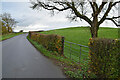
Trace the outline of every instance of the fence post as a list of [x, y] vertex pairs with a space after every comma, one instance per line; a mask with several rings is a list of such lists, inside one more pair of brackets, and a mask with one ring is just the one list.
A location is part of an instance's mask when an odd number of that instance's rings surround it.
[[31, 32], [30, 30], [28, 36], [29, 34], [29, 38], [31, 38]]
[[71, 58], [71, 47], [72, 43], [70, 43], [70, 60]]
[[80, 52], [79, 61], [80, 63], [81, 51], [81, 45], [80, 47]]
[[64, 37], [62, 37], [62, 46], [61, 55], [64, 55]]

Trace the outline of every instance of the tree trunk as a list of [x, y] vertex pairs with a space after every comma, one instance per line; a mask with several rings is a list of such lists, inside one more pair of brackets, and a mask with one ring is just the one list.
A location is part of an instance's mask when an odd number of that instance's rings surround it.
[[93, 21], [90, 28], [91, 33], [91, 37], [94, 38], [98, 37], [98, 30], [99, 28], [97, 15], [96, 17], [94, 13], [94, 15]]
[[91, 33], [91, 37], [94, 38], [98, 37], [98, 30], [99, 28], [97, 20], [94, 20], [93, 24], [92, 24], [90, 29]]
[[10, 30], [8, 26], [8, 33], [10, 32], [9, 29]]
[[91, 37], [94, 38], [98, 37], [98, 29], [97, 31], [96, 27], [92, 27], [90, 28], [91, 30]]

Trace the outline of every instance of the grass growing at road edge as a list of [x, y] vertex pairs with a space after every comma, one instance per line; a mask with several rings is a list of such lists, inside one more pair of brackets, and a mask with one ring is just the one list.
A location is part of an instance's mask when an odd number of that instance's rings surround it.
[[13, 37], [24, 33], [8, 33], [10, 34], [1, 35], [0, 37], [0, 41], [2, 41]]
[[29, 38], [29, 36], [27, 36], [27, 38], [35, 48], [39, 51], [45, 56], [53, 60], [57, 65], [61, 67], [63, 71], [68, 78], [81, 78], [79, 79], [83, 78], [87, 78], [92, 77], [90, 78], [95, 78], [95, 75], [91, 73], [89, 73], [88, 68], [88, 66], [83, 64], [73, 62], [73, 61], [63, 56], [61, 56], [55, 52], [50, 51], [46, 50], [43, 46], [34, 41]]

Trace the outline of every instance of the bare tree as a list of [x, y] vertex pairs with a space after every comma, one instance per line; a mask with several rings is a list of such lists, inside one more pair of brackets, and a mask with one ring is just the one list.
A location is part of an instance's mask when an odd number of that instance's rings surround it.
[[106, 20], [111, 20], [116, 26], [120, 26], [117, 21], [119, 21], [116, 19], [120, 18], [120, 16], [116, 15], [117, 16], [109, 16], [112, 11], [114, 12], [115, 9], [116, 11], [118, 7], [118, 3], [120, 3], [120, 1], [106, 0], [102, 0], [102, 2], [101, 3], [96, 1], [97, 0], [83, 0], [85, 1], [81, 0], [33, 0], [33, 1], [31, 0], [31, 4], [33, 5], [32, 8], [35, 9], [45, 9], [53, 12], [54, 13], [56, 11], [63, 11], [67, 10], [71, 12], [70, 13], [69, 18], [72, 20], [76, 20], [78, 18], [82, 19], [80, 20], [85, 20], [90, 26], [91, 36], [94, 38], [98, 36], [98, 30], [100, 25]]
[[9, 13], [5, 13], [1, 14], [2, 21], [5, 23], [6, 23], [6, 27], [8, 27], [8, 33], [9, 31], [10, 28], [9, 27], [13, 28], [14, 26], [15, 28], [16, 23], [19, 23], [14, 19], [13, 19]]

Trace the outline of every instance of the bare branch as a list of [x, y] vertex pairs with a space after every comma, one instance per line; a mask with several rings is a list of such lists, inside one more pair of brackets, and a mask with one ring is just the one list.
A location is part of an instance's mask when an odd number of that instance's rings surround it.
[[98, 10], [98, 6], [96, 2], [93, 2], [97, 10]]
[[98, 9], [96, 13], [98, 14], [96, 16], [100, 13], [104, 6], [107, 2], [102, 2], [102, 3]]
[[118, 2], [115, 2], [111, 5], [114, 6], [119, 3], [120, 3], [120, 1], [116, 1]]
[[111, 20], [116, 26], [120, 26], [118, 23], [118, 21], [114, 20], [120, 18], [120, 16], [117, 17], [107, 18], [105, 19], [107, 20]]
[[94, 13], [95, 13], [95, 9], [92, 3], [92, 2], [89, 1], [90, 4], [92, 8], [93, 12]]
[[92, 21], [86, 16], [79, 13], [79, 11], [74, 7], [76, 6], [71, 6], [68, 2], [67, 5], [68, 6], [72, 9], [76, 16], [83, 19], [89, 23], [91, 25], [92, 25]]
[[108, 8], [105, 13], [101, 19], [98, 23], [98, 25], [99, 25], [104, 22], [104, 21], [106, 18], [106, 17], [112, 8], [112, 3], [114, 2], [110, 2], [108, 6]]
[[[32, 7], [33, 9], [37, 7], [37, 6], [42, 7], [47, 10], [54, 10], [63, 11], [68, 9], [71, 8], [67, 6], [66, 8], [63, 4], [63, 2], [53, 2], [56, 3], [62, 6], [64, 8], [59, 8], [53, 5], [54, 6], [52, 6], [48, 4], [43, 3], [45, 2], [36, 1], [39, 3], [34, 3], [34, 5]], [[64, 3], [65, 5], [65, 2]]]

